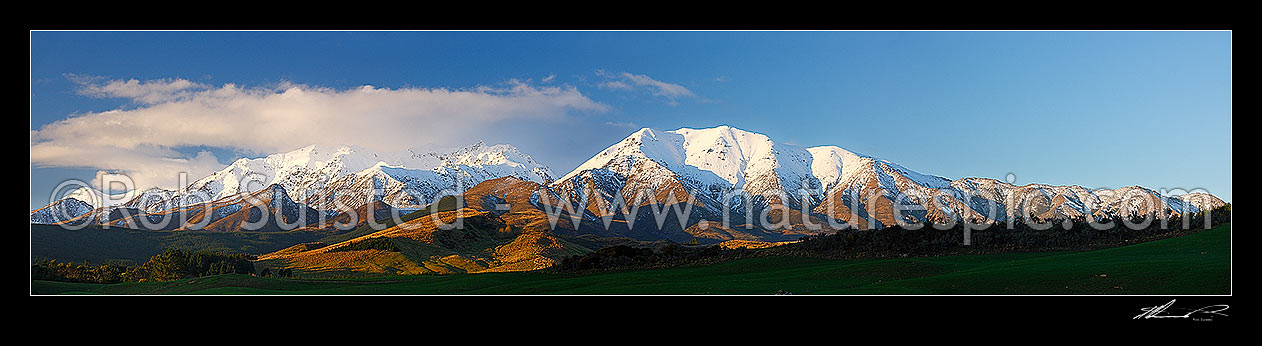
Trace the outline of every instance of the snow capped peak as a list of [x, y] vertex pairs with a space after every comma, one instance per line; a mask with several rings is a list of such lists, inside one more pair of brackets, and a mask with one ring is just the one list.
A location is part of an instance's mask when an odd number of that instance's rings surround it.
[[723, 125], [718, 127], [699, 129], [685, 128], [669, 131], [642, 128], [583, 163], [576, 169], [559, 180], [566, 180], [588, 169], [605, 168], [615, 161], [628, 165], [639, 159], [647, 159], [673, 172], [698, 178], [703, 184], [720, 183], [730, 186], [742, 186], [751, 162], [760, 173], [775, 168], [775, 145], [767, 136]]
[[451, 153], [437, 155], [445, 164], [452, 165], [485, 165], [489, 164], [493, 165], [506, 164], [514, 166], [529, 165], [537, 165], [533, 159], [516, 148], [507, 144], [500, 144], [488, 146], [480, 141], [471, 146], [459, 149]]
[[827, 155], [849, 159], [870, 158], [869, 156], [856, 153], [850, 151], [837, 146], [829, 145], [819, 146], [807, 148], [807, 150], [813, 153], [818, 153], [821, 155]]
[[653, 140], [656, 140], [656, 134], [652, 128], [644, 127], [628, 136], [627, 139], [634, 138], [644, 138], [646, 137]]
[[774, 143], [768, 136], [724, 125], [711, 128], [683, 128], [667, 131], [644, 128], [599, 153], [559, 180], [554, 185], [579, 176], [583, 172], [595, 169], [606, 169], [624, 176], [638, 184], [657, 186], [672, 180], [716, 193], [741, 189], [754, 195], [768, 196], [787, 190], [791, 196], [800, 188], [816, 187], [819, 183], [810, 172], [811, 155], [804, 149], [795, 146]]
[[683, 128], [670, 132], [683, 136], [684, 165], [711, 172], [734, 186], [742, 186], [746, 179], [772, 173], [772, 170], [779, 168], [802, 168], [800, 157], [795, 159], [797, 164], [781, 165], [778, 155], [778, 146], [765, 135], [733, 128], [729, 126], [722, 126], [714, 128], [702, 129]]
[[764, 135], [759, 133], [744, 130], [726, 125], [722, 125], [710, 128], [681, 128], [670, 132], [682, 134], [693, 133], [709, 136], [736, 137], [744, 138], [757, 137], [768, 138]]
[[65, 198], [53, 202], [53, 203], [40, 209], [32, 211], [30, 221], [32, 223], [37, 223], [50, 224], [73, 218], [87, 213], [94, 209], [91, 205], [76, 198]]
[[74, 190], [64, 195], [61, 199], [75, 199], [85, 203], [95, 208], [105, 207], [123, 204], [141, 194], [141, 190], [135, 190], [122, 193], [109, 194], [97, 189], [84, 186]]
[[786, 203], [797, 204], [801, 191], [828, 191], [834, 188], [847, 188], [854, 184], [880, 181], [880, 186], [895, 190], [903, 179], [924, 187], [939, 188], [951, 185], [950, 181], [939, 177], [921, 174], [891, 162], [852, 152], [836, 146], [823, 146], [808, 148], [777, 142], [763, 134], [724, 125], [710, 128], [682, 128], [666, 132], [645, 127], [599, 153], [553, 184], [555, 186], [588, 170], [605, 169], [621, 174], [631, 181], [665, 181], [675, 179], [686, 185], [717, 192], [740, 189], [752, 195], [770, 198], [775, 195], [788, 195]]
[[807, 149], [813, 159], [811, 165], [812, 174], [822, 183], [825, 189], [852, 181], [861, 173], [872, 166], [872, 158], [852, 152], [836, 146], [818, 146]]
[[279, 168], [291, 170], [300, 167], [304, 167], [312, 169], [328, 168], [341, 168], [337, 173], [348, 173], [365, 169], [374, 165], [379, 162], [384, 161], [394, 164], [401, 164], [405, 162], [412, 156], [410, 152], [380, 153], [351, 145], [331, 146], [311, 145], [306, 147], [285, 153], [269, 155], [263, 159], [265, 163]]

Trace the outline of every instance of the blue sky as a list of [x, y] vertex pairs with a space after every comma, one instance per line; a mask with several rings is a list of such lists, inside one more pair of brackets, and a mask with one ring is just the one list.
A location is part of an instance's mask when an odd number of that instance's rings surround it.
[[[1076, 184], [1091, 187], [1203, 188], [1229, 202], [1231, 198], [1231, 36], [1229, 32], [32, 32], [31, 41], [32, 209], [45, 205], [52, 188], [64, 179], [92, 179], [99, 170], [119, 171], [107, 162], [142, 162], [149, 157], [210, 167], [296, 145], [304, 136], [329, 137], [273, 126], [279, 140], [227, 146], [212, 140], [134, 136], [143, 149], [85, 153], [83, 160], [68, 154], [54, 160], [35, 155], [36, 130], [51, 138], [43, 126], [68, 119], [84, 124], [101, 111], [159, 111], [163, 103], [190, 100], [179, 94], [162, 94], [149, 99], [106, 87], [134, 79], [144, 87], [184, 80], [206, 95], [226, 84], [275, 95], [292, 85], [333, 95], [367, 85], [386, 90], [420, 89], [460, 91], [505, 102], [494, 116], [389, 120], [400, 123], [467, 122], [471, 124], [443, 134], [425, 132], [423, 123], [404, 145], [441, 148], [466, 145], [478, 141], [514, 144], [561, 175], [638, 128], [710, 127], [724, 124], [765, 134], [777, 141], [801, 146], [834, 145], [897, 162], [911, 169], [950, 178], [1016, 176], [1016, 183]], [[342, 140], [389, 145], [366, 131]], [[64, 132], [58, 143], [89, 143]], [[131, 127], [111, 135], [141, 133]], [[398, 126], [383, 120], [383, 132]], [[243, 126], [239, 120], [221, 126]]]

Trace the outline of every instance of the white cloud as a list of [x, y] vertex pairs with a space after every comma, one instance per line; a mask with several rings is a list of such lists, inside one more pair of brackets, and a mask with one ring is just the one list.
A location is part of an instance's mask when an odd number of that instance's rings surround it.
[[674, 99], [680, 97], [689, 97], [694, 95], [691, 91], [681, 85], [663, 82], [651, 78], [645, 75], [637, 75], [623, 72], [622, 76], [636, 84], [634, 85], [648, 87], [654, 90], [654, 95], [663, 96]]
[[174, 150], [151, 145], [143, 145], [128, 149], [111, 146], [76, 146], [61, 142], [46, 141], [32, 146], [30, 152], [32, 164], [44, 167], [83, 167], [100, 169], [97, 173], [97, 178], [88, 183], [101, 189], [99, 176], [108, 173], [124, 173], [134, 180], [135, 187], [142, 189], [157, 186], [168, 188], [176, 188], [180, 172], [187, 173], [189, 182], [223, 168], [225, 164], [219, 162], [215, 156], [208, 151], [202, 151], [191, 157], [187, 157]]
[[632, 89], [631, 85], [621, 81], [606, 81], [599, 84], [600, 87], [608, 89], [620, 89], [627, 90]]
[[646, 75], [625, 72], [618, 74], [611, 74], [599, 69], [596, 74], [607, 79], [598, 85], [602, 88], [628, 90], [642, 88], [650, 91], [653, 95], [666, 98], [668, 104], [677, 105], [677, 99], [685, 97], [697, 97], [694, 93], [682, 85], [665, 82], [654, 79]]
[[555, 74], [551, 74], [541, 80], [544, 83], [549, 83], [553, 81], [555, 79], [556, 75]]
[[173, 148], [200, 146], [236, 149], [260, 154], [286, 151], [312, 144], [334, 145], [351, 144], [375, 150], [394, 151], [411, 147], [468, 145], [477, 139], [497, 137], [487, 129], [504, 129], [503, 122], [512, 120], [535, 121], [564, 121], [574, 112], [602, 112], [609, 107], [592, 100], [571, 86], [534, 86], [515, 81], [496, 87], [480, 87], [469, 90], [410, 88], [391, 89], [368, 86], [343, 90], [284, 83], [274, 88], [245, 88], [230, 84], [214, 87], [177, 79], [139, 82], [135, 80], [99, 82], [89, 80], [81, 83], [80, 93], [90, 96], [126, 98], [145, 105], [137, 108], [91, 113], [54, 122], [31, 132], [31, 165], [38, 167], [87, 167], [130, 174], [140, 187], [157, 186], [173, 189], [177, 172], [189, 172], [193, 180], [224, 166], [207, 151], [188, 158]]
[[618, 122], [610, 121], [603, 123], [607, 126], [622, 128], [638, 129], [641, 127], [633, 122]]
[[196, 83], [183, 79], [168, 79], [154, 80], [142, 82], [135, 79], [109, 81], [103, 84], [95, 84], [96, 78], [68, 75], [66, 76], [80, 85], [79, 93], [86, 96], [101, 98], [124, 98], [147, 104], [153, 104], [172, 101], [187, 97], [198, 91], [208, 89], [208, 85]]

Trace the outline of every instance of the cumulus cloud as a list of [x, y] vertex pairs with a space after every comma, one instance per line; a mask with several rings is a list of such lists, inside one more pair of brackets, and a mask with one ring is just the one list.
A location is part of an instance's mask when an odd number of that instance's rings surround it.
[[31, 132], [31, 164], [38, 167], [87, 167], [130, 174], [140, 188], [152, 186], [174, 188], [177, 172], [188, 172], [195, 179], [223, 167], [209, 151], [189, 157], [174, 149], [199, 146], [227, 148], [262, 154], [291, 150], [312, 144], [333, 145], [351, 144], [375, 150], [390, 151], [429, 146], [448, 147], [466, 145], [475, 139], [495, 136], [482, 131], [510, 120], [561, 121], [575, 113], [605, 111], [608, 107], [587, 97], [572, 86], [534, 86], [514, 80], [496, 87], [486, 86], [464, 90], [441, 88], [381, 88], [366, 86], [344, 90], [286, 83], [273, 87], [247, 88], [228, 83], [217, 87], [176, 79], [146, 81], [128, 80], [102, 81], [81, 79], [79, 94], [95, 97], [126, 98], [143, 106], [75, 116], [42, 126]]
[[187, 157], [174, 150], [153, 145], [141, 145], [128, 149], [112, 146], [78, 146], [62, 141], [46, 141], [31, 146], [30, 156], [34, 165], [48, 167], [83, 167], [101, 169], [90, 183], [99, 189], [110, 188], [100, 185], [100, 176], [109, 173], [123, 173], [130, 177], [136, 185], [132, 188], [145, 188], [157, 186], [171, 188], [177, 186], [180, 172], [187, 173], [190, 181], [207, 175], [224, 167], [210, 151], [202, 151], [191, 157]]
[[694, 93], [682, 85], [660, 81], [643, 74], [634, 74], [626, 72], [618, 74], [611, 74], [600, 69], [596, 74], [607, 79], [598, 85], [603, 88], [628, 90], [635, 89], [644, 89], [650, 91], [653, 95], [666, 98], [673, 104], [677, 99], [685, 97], [696, 97]]

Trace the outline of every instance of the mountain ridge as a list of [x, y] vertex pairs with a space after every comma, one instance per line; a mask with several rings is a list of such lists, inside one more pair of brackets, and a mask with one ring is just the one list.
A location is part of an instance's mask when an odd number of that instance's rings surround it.
[[[1205, 210], [1224, 204], [1208, 192], [1166, 197], [1141, 186], [1091, 190], [1077, 185], [1028, 184], [1019, 186], [991, 178], [967, 177], [954, 180], [911, 170], [891, 161], [832, 146], [801, 147], [772, 141], [769, 137], [727, 126], [704, 129], [681, 128], [672, 132], [643, 128], [600, 152], [555, 181], [550, 170], [510, 146], [477, 144], [447, 154], [391, 156], [361, 152], [349, 145], [333, 149], [315, 146], [257, 159], [243, 159], [188, 186], [218, 197], [205, 202], [175, 205], [188, 200], [177, 191], [154, 189], [129, 192], [130, 200], [100, 207], [69, 197], [32, 212], [32, 223], [50, 220], [58, 213], [87, 212], [59, 224], [76, 225], [90, 224], [134, 228], [169, 216], [189, 223], [159, 225], [160, 230], [192, 230], [190, 222], [210, 231], [250, 231], [274, 232], [298, 229], [324, 232], [343, 224], [361, 229], [329, 244], [299, 244], [259, 257], [263, 266], [296, 269], [308, 275], [435, 274], [534, 270], [554, 266], [567, 257], [611, 245], [685, 243], [767, 246], [847, 228], [873, 229], [909, 223], [971, 222], [992, 225], [1022, 219], [1038, 221], [1093, 218], [1113, 220], [1142, 215], [1168, 216]], [[464, 197], [452, 205], [428, 204], [434, 211], [377, 229], [361, 227], [368, 220], [379, 221], [425, 202], [406, 193], [418, 191], [437, 201], [443, 187], [469, 185], [446, 193]], [[229, 177], [269, 173], [267, 187], [254, 191], [223, 183]], [[472, 228], [447, 228], [443, 225], [463, 222]], [[431, 170], [412, 169], [419, 164], [435, 164]], [[90, 191], [76, 191], [73, 196], [86, 196]]]
[[[1204, 192], [1169, 197], [1139, 186], [1094, 190], [1075, 185], [1028, 184], [1020, 186], [989, 178], [967, 177], [953, 180], [912, 170], [893, 162], [830, 145], [805, 148], [776, 142], [768, 136], [728, 126], [698, 129], [684, 128], [668, 131], [642, 128], [593, 156], [555, 181], [550, 170], [508, 144], [488, 146], [481, 142], [451, 152], [418, 154], [415, 150], [382, 154], [351, 146], [327, 147], [314, 145], [257, 159], [242, 159], [177, 191], [154, 189], [131, 193], [131, 201], [96, 208], [91, 214], [100, 222], [108, 222], [116, 209], [154, 214], [240, 195], [251, 190], [234, 183], [251, 174], [264, 176], [254, 181], [280, 187], [291, 200], [329, 219], [372, 203], [402, 210], [416, 209], [443, 195], [458, 195], [484, 181], [507, 177], [539, 184], [548, 198], [580, 209], [579, 215], [569, 215], [591, 222], [612, 217], [637, 228], [647, 206], [685, 205], [696, 214], [680, 218], [678, 228], [652, 230], [594, 231], [590, 225], [571, 225], [573, 233], [597, 233], [610, 236], [661, 237], [680, 240], [711, 233], [704, 229], [722, 219], [743, 220], [735, 225], [724, 224], [726, 234], [762, 234], [755, 237], [773, 241], [790, 240], [797, 235], [816, 233], [808, 226], [825, 222], [829, 228], [878, 228], [903, 223], [936, 223], [959, 222], [1001, 223], [1016, 219], [1100, 218], [1113, 219], [1152, 214], [1160, 216], [1196, 212], [1224, 204], [1218, 198]], [[32, 211], [32, 222], [63, 221], [52, 217], [54, 211], [82, 212], [83, 204], [69, 202]], [[536, 192], [531, 205], [543, 207]], [[206, 202], [192, 200], [194, 196], [205, 198]]]
[[[1094, 217], [1113, 219], [1160, 212], [1164, 215], [1196, 212], [1222, 205], [1222, 201], [1207, 193], [1165, 196], [1147, 188], [1131, 186], [1114, 189], [1087, 189], [1077, 185], [1059, 186], [1043, 184], [1014, 185], [993, 179], [968, 177], [953, 180], [912, 170], [891, 161], [853, 152], [831, 145], [804, 148], [772, 142], [767, 136], [727, 126], [704, 129], [683, 128], [669, 132], [644, 128], [603, 150], [549, 186], [563, 191], [571, 202], [597, 200], [606, 205], [618, 205], [616, 198], [619, 194], [625, 199], [648, 190], [651, 197], [682, 188], [709, 212], [731, 213], [716, 207], [726, 202], [730, 209], [748, 208], [751, 203], [755, 210], [779, 206], [795, 211], [807, 206], [811, 213], [842, 221], [854, 227], [877, 228], [905, 222], [940, 223], [952, 221], [980, 220], [987, 223], [1003, 222], [1024, 215], [1040, 218], [1084, 217], [1089, 210]], [[899, 208], [910, 207], [917, 210], [898, 219], [895, 215], [895, 202]], [[602, 184], [586, 197], [578, 189]], [[612, 211], [588, 206], [596, 216]], [[1134, 205], [1137, 197], [1148, 201], [1149, 207]], [[732, 199], [733, 192], [748, 193]], [[997, 213], [988, 212], [992, 204]]]

